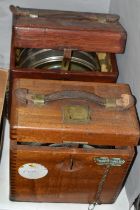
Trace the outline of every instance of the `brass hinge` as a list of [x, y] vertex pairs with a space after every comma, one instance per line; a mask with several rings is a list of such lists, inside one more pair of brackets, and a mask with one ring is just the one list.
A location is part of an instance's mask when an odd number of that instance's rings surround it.
[[94, 160], [95, 161], [97, 165], [108, 165], [116, 167], [117, 166], [122, 166], [125, 162], [125, 160], [121, 158], [118, 158], [114, 157], [116, 158], [102, 157], [95, 157]]

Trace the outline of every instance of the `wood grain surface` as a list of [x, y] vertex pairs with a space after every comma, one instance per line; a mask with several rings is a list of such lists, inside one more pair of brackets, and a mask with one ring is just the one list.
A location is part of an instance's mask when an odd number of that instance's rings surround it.
[[[23, 141], [27, 142], [31, 141], [48, 142], [48, 143], [57, 142], [70, 141], [87, 142], [91, 144], [106, 145], [126, 146], [131, 145], [137, 145], [139, 138], [139, 126], [137, 117], [135, 107], [129, 109], [124, 111], [119, 111], [105, 108], [94, 103], [86, 100], [74, 99], [67, 99], [55, 101], [42, 106], [31, 104], [23, 104], [18, 101], [15, 96], [15, 90], [19, 88], [26, 88], [35, 93], [48, 95], [47, 94], [58, 92], [64, 90], [77, 90], [90, 92], [102, 97], [113, 98], [119, 97], [123, 94], [131, 94], [130, 90], [128, 85], [122, 84], [93, 83], [86, 82], [70, 81], [45, 80], [24, 79], [15, 79], [14, 84], [12, 98], [11, 121], [11, 131], [12, 129], [16, 130], [16, 135], [17, 141]], [[64, 120], [64, 107], [68, 105], [72, 105], [87, 106], [90, 111], [90, 121], [85, 123], [66, 123]]]
[[6, 90], [7, 83], [8, 77], [8, 71], [3, 69], [0, 69], [0, 119], [1, 121], [1, 117], [3, 109], [4, 102]]
[[[117, 197], [123, 185], [126, 178], [134, 157], [136, 153], [134, 147], [138, 143], [139, 137], [139, 127], [135, 107], [129, 109], [121, 112], [105, 108], [85, 100], [75, 99], [65, 99], [56, 101], [40, 106], [33, 104], [27, 104], [17, 100], [15, 96], [15, 91], [19, 88], [26, 88], [32, 92], [40, 94], [41, 93], [46, 95], [52, 93], [64, 90], [81, 90], [96, 94], [102, 97], [120, 97], [121, 94], [131, 94], [129, 86], [124, 84], [91, 83], [87, 82], [29, 79], [21, 79], [17, 78], [13, 82], [11, 118], [10, 127], [10, 199], [14, 201], [52, 202], [91, 203], [96, 201], [96, 196], [102, 179], [106, 170], [107, 165], [98, 165], [94, 158], [120, 158], [124, 163], [120, 166], [111, 166], [102, 187], [98, 202], [103, 203], [113, 203]], [[89, 106], [90, 112], [90, 121], [83, 123], [64, 122], [63, 108], [67, 105]], [[34, 179], [30, 177], [32, 173], [39, 173], [31, 170], [23, 170], [23, 173], [28, 173], [28, 177], [24, 177], [24, 175], [20, 173], [20, 169], [24, 167], [25, 164], [30, 165], [38, 164], [44, 167], [48, 170], [47, 174], [40, 178]], [[78, 144], [85, 144], [94, 145], [90, 148], [74, 147], [51, 147], [50, 144], [55, 143], [63, 143], [66, 142], [74, 142]]]
[[[94, 158], [97, 157], [121, 158], [126, 161], [122, 166], [118, 167], [111, 167], [110, 171], [104, 184], [102, 192], [100, 196], [100, 203], [113, 203], [117, 197], [122, 187], [128, 171], [132, 162], [134, 154], [133, 148], [107, 149], [84, 149], [56, 148], [52, 148], [45, 146], [24, 146], [16, 145], [15, 141], [11, 141], [10, 171], [10, 199], [14, 201], [22, 201], [45, 202], [58, 202], [85, 203], [90, 203], [95, 201], [95, 197], [97, 192], [98, 186], [104, 173], [106, 166], [100, 166], [95, 163]], [[48, 169], [48, 174], [40, 179], [28, 179], [21, 176], [18, 171], [20, 167], [28, 163], [37, 163], [43, 166]], [[73, 164], [71, 167], [71, 160], [73, 160]]]
[[[108, 14], [100, 14], [64, 11], [46, 10], [35, 10], [35, 12], [29, 10], [29, 12], [24, 15], [20, 14], [13, 14], [13, 32], [14, 36], [13, 41], [15, 47], [32, 48], [55, 48], [62, 49], [67, 48], [87, 51], [110, 52], [117, 53], [121, 53], [125, 50], [126, 36], [126, 31], [122, 26], [117, 19], [119, 19], [118, 17]], [[33, 18], [32, 12], [36, 14], [42, 13], [45, 15], [40, 15], [36, 18]]]

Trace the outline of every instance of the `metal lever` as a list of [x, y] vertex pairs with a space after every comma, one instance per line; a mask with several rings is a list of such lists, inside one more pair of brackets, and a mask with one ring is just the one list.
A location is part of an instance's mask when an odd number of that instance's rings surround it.
[[71, 60], [72, 50], [70, 49], [64, 49], [64, 53], [62, 63], [62, 70], [68, 71], [70, 66]]

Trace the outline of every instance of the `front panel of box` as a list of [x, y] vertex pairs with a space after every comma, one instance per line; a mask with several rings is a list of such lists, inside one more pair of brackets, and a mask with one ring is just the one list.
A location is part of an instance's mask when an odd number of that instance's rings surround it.
[[[86, 145], [61, 145], [51, 144], [47, 146], [29, 143], [30, 144], [20, 143], [15, 144], [12, 140], [11, 145], [11, 154], [10, 163], [11, 167], [10, 174], [10, 200], [23, 201], [48, 202], [61, 202], [84, 203], [91, 203], [95, 201], [99, 203], [112, 203], [116, 198], [122, 186], [124, 179], [132, 160], [134, 153], [133, 149], [128, 148], [102, 147], [95, 145], [90, 146]], [[97, 197], [97, 194], [100, 187], [101, 191]]]

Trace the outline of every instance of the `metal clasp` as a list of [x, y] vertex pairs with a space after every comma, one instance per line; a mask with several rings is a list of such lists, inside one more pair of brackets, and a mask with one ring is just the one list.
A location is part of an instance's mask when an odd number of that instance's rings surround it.
[[98, 16], [97, 19], [98, 22], [101, 23], [106, 23], [107, 21], [106, 17], [104, 16]]
[[29, 13], [29, 17], [34, 18], [38, 18], [39, 16], [38, 12], [31, 12], [33, 13]]
[[27, 93], [26, 99], [27, 101], [31, 101], [31, 103], [33, 103], [35, 105], [44, 105], [45, 103], [45, 95], [43, 94], [33, 94], [29, 93], [28, 95]]

